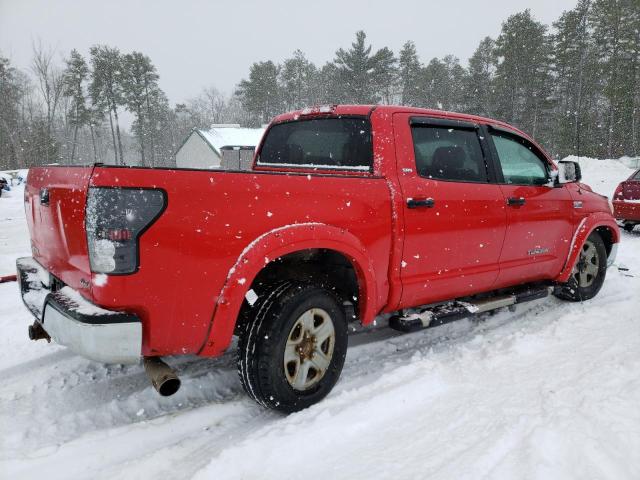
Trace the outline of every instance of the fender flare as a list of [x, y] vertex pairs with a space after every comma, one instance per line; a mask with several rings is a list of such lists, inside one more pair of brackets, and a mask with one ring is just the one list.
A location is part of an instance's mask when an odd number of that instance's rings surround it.
[[269, 231], [256, 238], [244, 249], [231, 269], [217, 298], [207, 336], [198, 354], [202, 356], [217, 356], [227, 349], [231, 342], [237, 318], [246, 295], [257, 275], [272, 261], [282, 256], [299, 251], [317, 248], [334, 250], [344, 255], [353, 265], [359, 285], [360, 315], [363, 324], [371, 323], [376, 316], [378, 303], [375, 272], [368, 252], [357, 238], [345, 229], [321, 223], [305, 223], [284, 226]]
[[612, 239], [614, 244], [620, 242], [620, 236], [619, 229], [617, 224], [610, 214], [603, 212], [596, 212], [590, 214], [582, 219], [575, 231], [570, 246], [568, 255], [562, 270], [555, 281], [559, 283], [563, 283], [567, 282], [569, 278], [574, 265], [578, 259], [579, 253], [583, 246], [586, 240], [592, 232], [598, 228], [603, 227], [608, 228], [612, 233]]

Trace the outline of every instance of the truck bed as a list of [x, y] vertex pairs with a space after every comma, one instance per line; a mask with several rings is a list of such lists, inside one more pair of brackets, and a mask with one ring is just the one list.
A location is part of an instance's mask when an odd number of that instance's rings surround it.
[[[179, 170], [104, 166], [86, 167], [51, 166], [32, 168], [25, 196], [30, 233], [34, 243], [34, 258], [61, 282], [77, 290], [87, 299], [99, 306], [135, 313], [143, 323], [143, 355], [164, 355], [200, 352], [210, 327], [218, 297], [232, 268], [244, 250], [265, 233], [289, 225], [312, 222], [326, 224], [346, 230], [358, 238], [370, 258], [377, 274], [380, 307], [386, 301], [388, 264], [390, 259], [392, 218], [389, 188], [383, 178], [341, 175]], [[88, 260], [84, 213], [88, 187], [159, 188], [167, 193], [167, 208], [140, 238], [138, 272], [128, 275], [91, 274]], [[42, 205], [40, 197], [42, 189], [48, 189], [49, 205]]]

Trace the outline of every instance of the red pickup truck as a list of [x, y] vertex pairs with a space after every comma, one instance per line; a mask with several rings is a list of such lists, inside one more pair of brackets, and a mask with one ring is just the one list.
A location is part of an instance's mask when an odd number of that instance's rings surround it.
[[398, 106], [327, 106], [284, 114], [274, 118], [257, 150], [252, 171], [191, 170], [112, 166], [38, 167], [30, 170], [24, 200], [34, 256], [17, 260], [23, 300], [37, 318], [29, 331], [31, 339], [52, 339], [86, 357], [108, 363], [144, 363], [155, 387], [164, 396], [177, 390], [180, 381], [160, 357], [187, 354], [220, 356], [238, 335], [238, 367], [242, 383], [249, 395], [265, 406], [290, 413], [319, 401], [331, 390], [340, 375], [347, 348], [347, 322], [372, 323], [377, 315], [390, 312], [390, 327], [408, 332], [552, 294], [570, 301], [584, 301], [596, 295], [615, 256], [619, 233], [609, 201], [581, 182], [577, 163], [555, 163], [530, 137], [505, 123], [475, 116]]

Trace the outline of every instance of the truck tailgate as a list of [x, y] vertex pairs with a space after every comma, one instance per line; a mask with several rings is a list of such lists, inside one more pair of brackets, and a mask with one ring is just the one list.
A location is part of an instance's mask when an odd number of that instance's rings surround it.
[[86, 200], [89, 181], [93, 170], [93, 166], [64, 167], [60, 166], [32, 167], [29, 172], [25, 193], [25, 210], [31, 238], [31, 245], [34, 258], [51, 273], [60, 280], [75, 289], [86, 290], [85, 294], [89, 294], [90, 271], [84, 222]]

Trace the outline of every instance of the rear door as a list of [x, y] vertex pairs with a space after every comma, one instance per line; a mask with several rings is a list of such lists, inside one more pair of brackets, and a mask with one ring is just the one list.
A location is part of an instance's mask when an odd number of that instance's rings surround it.
[[496, 163], [496, 168], [507, 208], [507, 217], [508, 223], [505, 240], [500, 259], [500, 275], [496, 286], [505, 286], [555, 277], [561, 270], [567, 257], [573, 233], [576, 216], [574, 210], [580, 206], [578, 201], [575, 205], [566, 187], [555, 187], [550, 184], [551, 165], [544, 153], [528, 140], [511, 132], [490, 128], [488, 133]]
[[31, 238], [31, 245], [34, 258], [55, 276], [71, 287], [78, 289], [89, 288], [90, 272], [84, 223], [87, 190], [93, 167], [74, 167], [49, 166], [33, 168], [29, 171], [25, 193], [25, 210]]
[[402, 287], [401, 307], [414, 306], [471, 294], [491, 289], [498, 275], [498, 263], [506, 229], [506, 209], [501, 188], [494, 182], [487, 160], [487, 148], [478, 126], [472, 123], [404, 114], [395, 114], [394, 123], [398, 175], [403, 197], [404, 243], [401, 273]]

